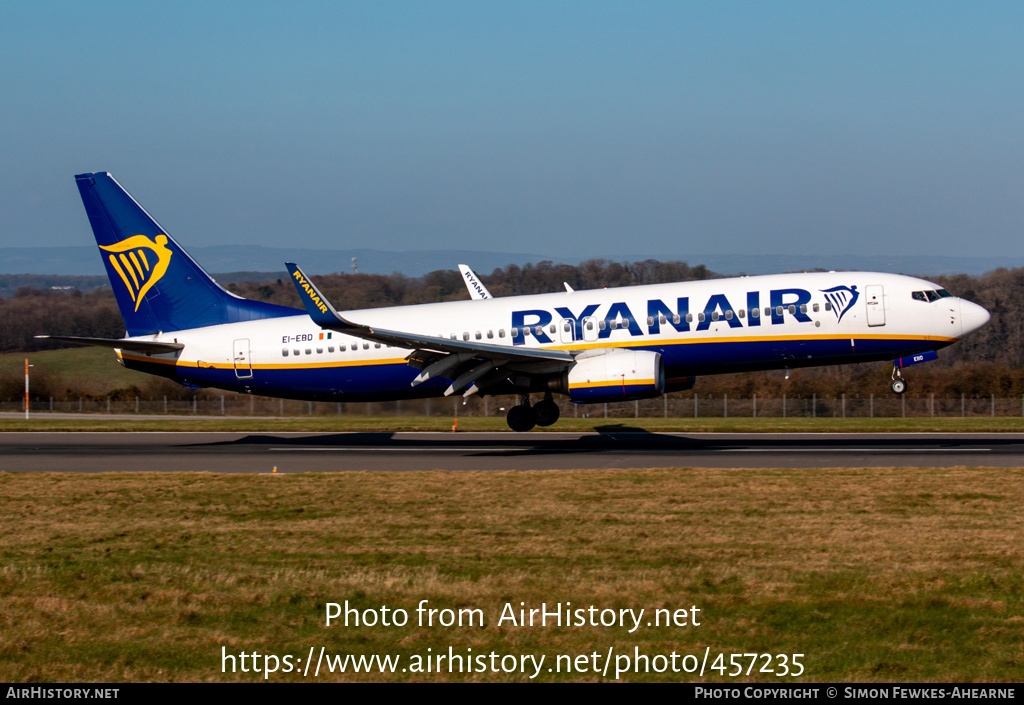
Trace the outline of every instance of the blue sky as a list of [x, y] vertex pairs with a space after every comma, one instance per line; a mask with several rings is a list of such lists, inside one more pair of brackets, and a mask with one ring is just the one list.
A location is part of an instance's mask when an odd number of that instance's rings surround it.
[[0, 157], [0, 246], [89, 244], [91, 239], [72, 176], [83, 171], [109, 170], [185, 247], [213, 244], [392, 249], [454, 249], [530, 252], [569, 257], [648, 253], [685, 259], [692, 253], [1024, 254], [1024, 3], [868, 2], [347, 2], [22, 2], [0, 1]]

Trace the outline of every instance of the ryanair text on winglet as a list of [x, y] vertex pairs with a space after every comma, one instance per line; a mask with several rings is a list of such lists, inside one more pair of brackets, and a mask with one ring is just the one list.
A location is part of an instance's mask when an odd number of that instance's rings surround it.
[[297, 270], [292, 275], [303, 289], [309, 296], [313, 304], [323, 313], [327, 313], [328, 311], [326, 304], [324, 303], [304, 277]]

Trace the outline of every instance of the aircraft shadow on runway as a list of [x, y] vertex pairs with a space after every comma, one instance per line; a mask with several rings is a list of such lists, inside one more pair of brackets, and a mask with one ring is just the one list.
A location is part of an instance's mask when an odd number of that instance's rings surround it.
[[691, 437], [681, 434], [653, 433], [641, 428], [619, 424], [596, 427], [597, 433], [584, 433], [567, 439], [563, 434], [549, 438], [540, 433], [498, 437], [485, 433], [418, 435], [389, 432], [361, 432], [280, 436], [272, 434], [252, 434], [235, 440], [193, 444], [197, 446], [270, 446], [284, 448], [348, 449], [357, 452], [361, 449], [402, 449], [445, 450], [472, 456], [513, 455], [538, 455], [569, 452], [586, 453], [623, 451], [636, 452], [705, 452], [745, 450], [766, 452], [805, 451], [813, 450], [823, 452], [841, 448], [846, 452], [859, 450], [869, 451], [958, 450], [983, 447], [1007, 451], [1012, 446], [1019, 450], [1024, 444], [1020, 439], [992, 437], [974, 438], [939, 435], [918, 438], [902, 436], [839, 437], [823, 434], [819, 437], [783, 437], [753, 434], [728, 438]]

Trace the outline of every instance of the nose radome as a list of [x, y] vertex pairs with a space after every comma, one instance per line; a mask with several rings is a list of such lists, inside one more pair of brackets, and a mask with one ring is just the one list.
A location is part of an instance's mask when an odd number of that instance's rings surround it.
[[962, 334], [965, 336], [977, 330], [986, 324], [991, 318], [990, 314], [984, 307], [964, 299], [960, 299], [961, 316], [962, 326]]

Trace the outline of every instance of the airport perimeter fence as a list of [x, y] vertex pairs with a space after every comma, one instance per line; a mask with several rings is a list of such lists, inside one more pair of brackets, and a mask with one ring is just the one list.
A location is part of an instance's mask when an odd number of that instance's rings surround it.
[[[607, 403], [579, 404], [557, 399], [563, 418], [717, 418], [732, 417], [799, 418], [1000, 417], [1024, 417], [1024, 395], [1017, 397], [976, 396], [942, 397], [934, 395], [826, 396], [768, 398], [716, 396], [680, 393], [647, 400]], [[464, 405], [462, 397], [374, 402], [311, 402], [235, 394], [218, 395], [206, 393], [187, 399], [83, 399], [75, 400], [32, 399], [29, 411], [95, 414], [196, 415], [296, 417], [301, 416], [423, 416], [456, 417], [503, 416], [516, 401], [513, 396], [471, 397]], [[0, 410], [10, 412], [24, 411], [24, 399], [0, 401]]]

